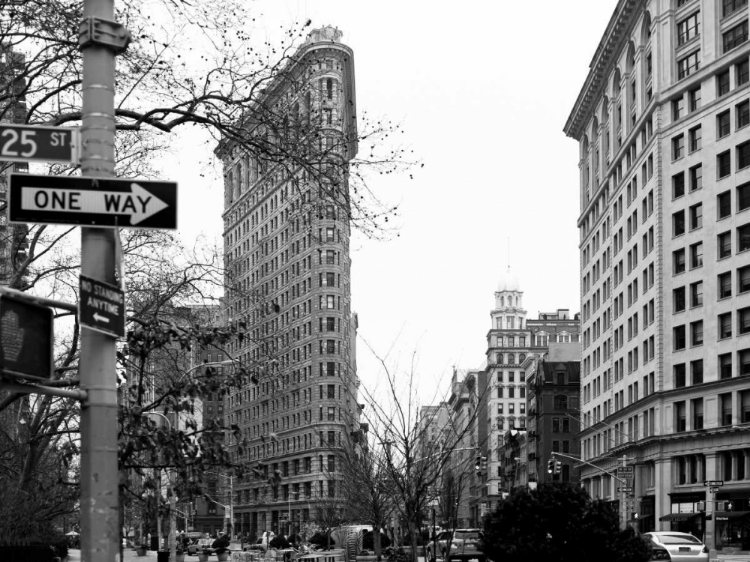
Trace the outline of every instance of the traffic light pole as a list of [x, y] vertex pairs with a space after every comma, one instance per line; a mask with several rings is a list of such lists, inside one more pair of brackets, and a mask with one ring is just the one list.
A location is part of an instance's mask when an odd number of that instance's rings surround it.
[[[81, 553], [83, 562], [115, 562], [118, 556], [120, 539], [119, 510], [117, 424], [117, 408], [115, 338], [84, 327], [81, 334], [80, 387], [88, 394], [81, 406]], [[83, 52], [81, 141], [82, 147], [81, 169], [83, 177], [106, 178], [115, 176], [115, 121], [114, 117], [115, 53], [127, 46], [127, 32], [114, 23], [114, 0], [84, 0], [82, 21], [79, 32], [79, 44]], [[82, 228], [81, 275], [116, 285], [115, 229]]]

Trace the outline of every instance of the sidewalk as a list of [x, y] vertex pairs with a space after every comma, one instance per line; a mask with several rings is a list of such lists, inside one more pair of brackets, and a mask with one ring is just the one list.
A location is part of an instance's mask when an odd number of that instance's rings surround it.
[[[123, 552], [124, 556], [122, 562], [145, 562], [151, 560], [157, 560], [157, 555], [156, 551], [148, 550], [146, 556], [138, 557], [133, 548], [124, 548]], [[81, 552], [77, 549], [70, 549], [68, 553], [67, 562], [81, 562]], [[197, 557], [190, 557], [195, 561], [197, 561]]]

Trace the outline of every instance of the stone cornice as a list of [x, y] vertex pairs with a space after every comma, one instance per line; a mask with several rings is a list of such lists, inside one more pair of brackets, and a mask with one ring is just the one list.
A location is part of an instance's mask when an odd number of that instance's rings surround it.
[[586, 124], [597, 100], [601, 97], [601, 93], [606, 87], [606, 81], [617, 57], [628, 38], [640, 9], [644, 7], [647, 0], [620, 0], [613, 14], [592, 60], [590, 64], [590, 71], [563, 130], [567, 136], [577, 139], [581, 137]]

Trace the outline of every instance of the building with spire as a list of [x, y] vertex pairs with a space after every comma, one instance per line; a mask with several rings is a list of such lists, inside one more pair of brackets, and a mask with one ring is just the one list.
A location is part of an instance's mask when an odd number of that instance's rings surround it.
[[234, 532], [256, 536], [265, 531], [296, 533], [305, 523], [318, 521], [339, 498], [337, 451], [360, 431], [355, 348], [357, 317], [351, 310], [348, 187], [348, 163], [357, 153], [356, 106], [353, 51], [341, 42], [342, 32], [328, 25], [312, 31], [281, 73], [268, 84], [256, 106], [258, 122], [249, 119], [245, 125], [254, 141], [243, 145], [225, 138], [215, 152], [224, 162], [225, 185], [224, 238], [227, 277], [225, 297], [230, 325], [247, 332], [245, 340], [232, 345], [228, 352], [253, 370], [251, 381], [225, 398], [225, 426], [234, 428], [225, 438], [234, 463], [244, 469], [233, 482]]
[[[486, 441], [488, 466], [480, 493], [484, 511], [494, 509], [496, 504], [513, 486], [522, 472], [531, 476], [532, 472], [526, 464], [529, 460], [514, 454], [508, 458], [506, 443], [511, 438], [515, 439], [517, 432], [526, 432], [529, 425], [529, 390], [525, 376], [524, 364], [530, 356], [543, 356], [552, 342], [579, 342], [578, 315], [571, 319], [568, 309], [560, 309], [553, 313], [540, 313], [538, 319], [527, 320], [527, 311], [523, 307], [523, 295], [518, 278], [508, 268], [499, 281], [495, 296], [495, 307], [490, 311], [491, 327], [487, 335], [486, 368], [486, 388], [481, 391], [486, 398]], [[529, 440], [529, 448], [534, 445]]]

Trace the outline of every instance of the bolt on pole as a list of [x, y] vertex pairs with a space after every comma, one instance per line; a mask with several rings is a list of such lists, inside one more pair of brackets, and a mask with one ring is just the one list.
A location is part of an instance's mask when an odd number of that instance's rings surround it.
[[[84, 327], [81, 334], [80, 387], [87, 392], [87, 399], [81, 404], [81, 545], [83, 562], [114, 562], [117, 558], [120, 544], [118, 469], [116, 366], [114, 337]], [[115, 121], [114, 116], [115, 54], [119, 50], [107, 33], [101, 33], [101, 26], [114, 28], [114, 0], [84, 0], [79, 40], [83, 54], [82, 113], [81, 141], [82, 145], [81, 171], [84, 177], [108, 178], [115, 174]], [[81, 274], [114, 285], [116, 281], [115, 234], [113, 229], [82, 228]]]

